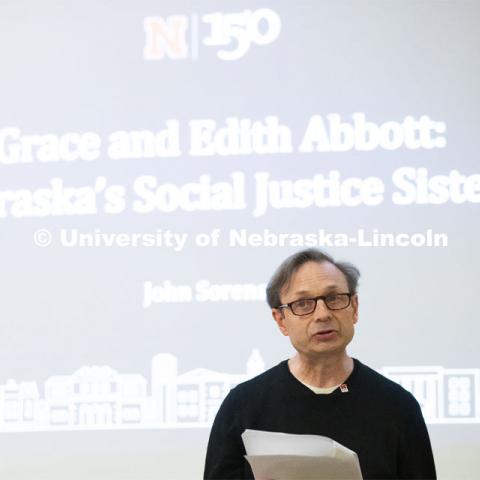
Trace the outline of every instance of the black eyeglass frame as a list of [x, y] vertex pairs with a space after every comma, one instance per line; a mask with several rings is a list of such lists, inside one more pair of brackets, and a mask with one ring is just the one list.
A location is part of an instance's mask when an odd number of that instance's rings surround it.
[[[278, 306], [277, 309], [289, 308], [292, 313], [297, 316], [304, 316], [309, 315], [314, 312], [317, 306], [318, 300], [323, 300], [324, 303], [327, 309], [334, 311], [342, 310], [348, 308], [351, 303], [351, 299], [355, 294], [347, 292], [349, 293], [339, 293], [331, 294], [323, 296], [319, 296], [311, 298], [304, 298]], [[305, 301], [307, 300], [314, 300], [315, 302], [313, 309], [309, 313], [298, 314], [293, 311], [292, 305], [300, 301]], [[326, 301], [327, 298], [334, 296], [348, 296], [348, 302], [346, 306], [339, 308], [333, 308], [333, 309], [329, 307]]]

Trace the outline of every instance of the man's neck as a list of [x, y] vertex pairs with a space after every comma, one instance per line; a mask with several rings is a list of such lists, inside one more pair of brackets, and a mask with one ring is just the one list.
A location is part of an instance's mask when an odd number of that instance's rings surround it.
[[344, 352], [339, 355], [316, 359], [305, 357], [298, 353], [288, 361], [289, 368], [292, 374], [300, 381], [309, 385], [324, 388], [336, 386], [344, 382], [353, 370], [353, 359]]

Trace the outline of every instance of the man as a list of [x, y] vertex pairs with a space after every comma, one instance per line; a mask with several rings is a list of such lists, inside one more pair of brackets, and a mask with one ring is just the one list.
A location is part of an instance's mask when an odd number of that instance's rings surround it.
[[292, 255], [281, 264], [267, 286], [267, 299], [274, 319], [283, 335], [289, 336], [296, 353], [291, 359], [232, 389], [224, 401], [213, 424], [208, 447], [204, 475], [205, 479], [250, 479], [254, 476], [246, 460], [241, 435], [245, 429], [251, 429], [299, 434], [315, 434], [329, 437], [358, 453], [363, 479], [435, 479], [436, 475], [430, 440], [418, 402], [409, 392], [348, 355], [345, 349], [354, 336], [354, 327], [358, 319], [358, 301], [357, 288], [359, 272], [353, 265], [336, 261], [328, 255], [316, 249], [308, 249]]

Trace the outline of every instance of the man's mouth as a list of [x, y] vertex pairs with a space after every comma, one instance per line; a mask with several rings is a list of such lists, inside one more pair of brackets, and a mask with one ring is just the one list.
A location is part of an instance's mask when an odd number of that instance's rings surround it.
[[332, 329], [327, 329], [329, 330], [325, 330], [317, 332], [312, 336], [319, 339], [325, 339], [333, 337], [336, 333], [336, 331]]

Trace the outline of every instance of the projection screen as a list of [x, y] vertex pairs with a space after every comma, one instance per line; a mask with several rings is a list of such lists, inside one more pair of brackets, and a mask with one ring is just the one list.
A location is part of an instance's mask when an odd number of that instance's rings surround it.
[[287, 256], [303, 248], [316, 247], [357, 265], [362, 273], [359, 290], [360, 316], [349, 354], [409, 389], [420, 403], [430, 432], [439, 479], [474, 479], [479, 468], [480, 379], [478, 301], [480, 170], [478, 162], [480, 59], [480, 5], [474, 1], [285, 1], [92, 1], [74, 2], [7, 0], [0, 3], [1, 76], [0, 149], [1, 302], [0, 375], [0, 477], [7, 479], [201, 479], [209, 428], [223, 398], [233, 386], [291, 357], [293, 348], [277, 328], [265, 301], [265, 286], [277, 265]]

